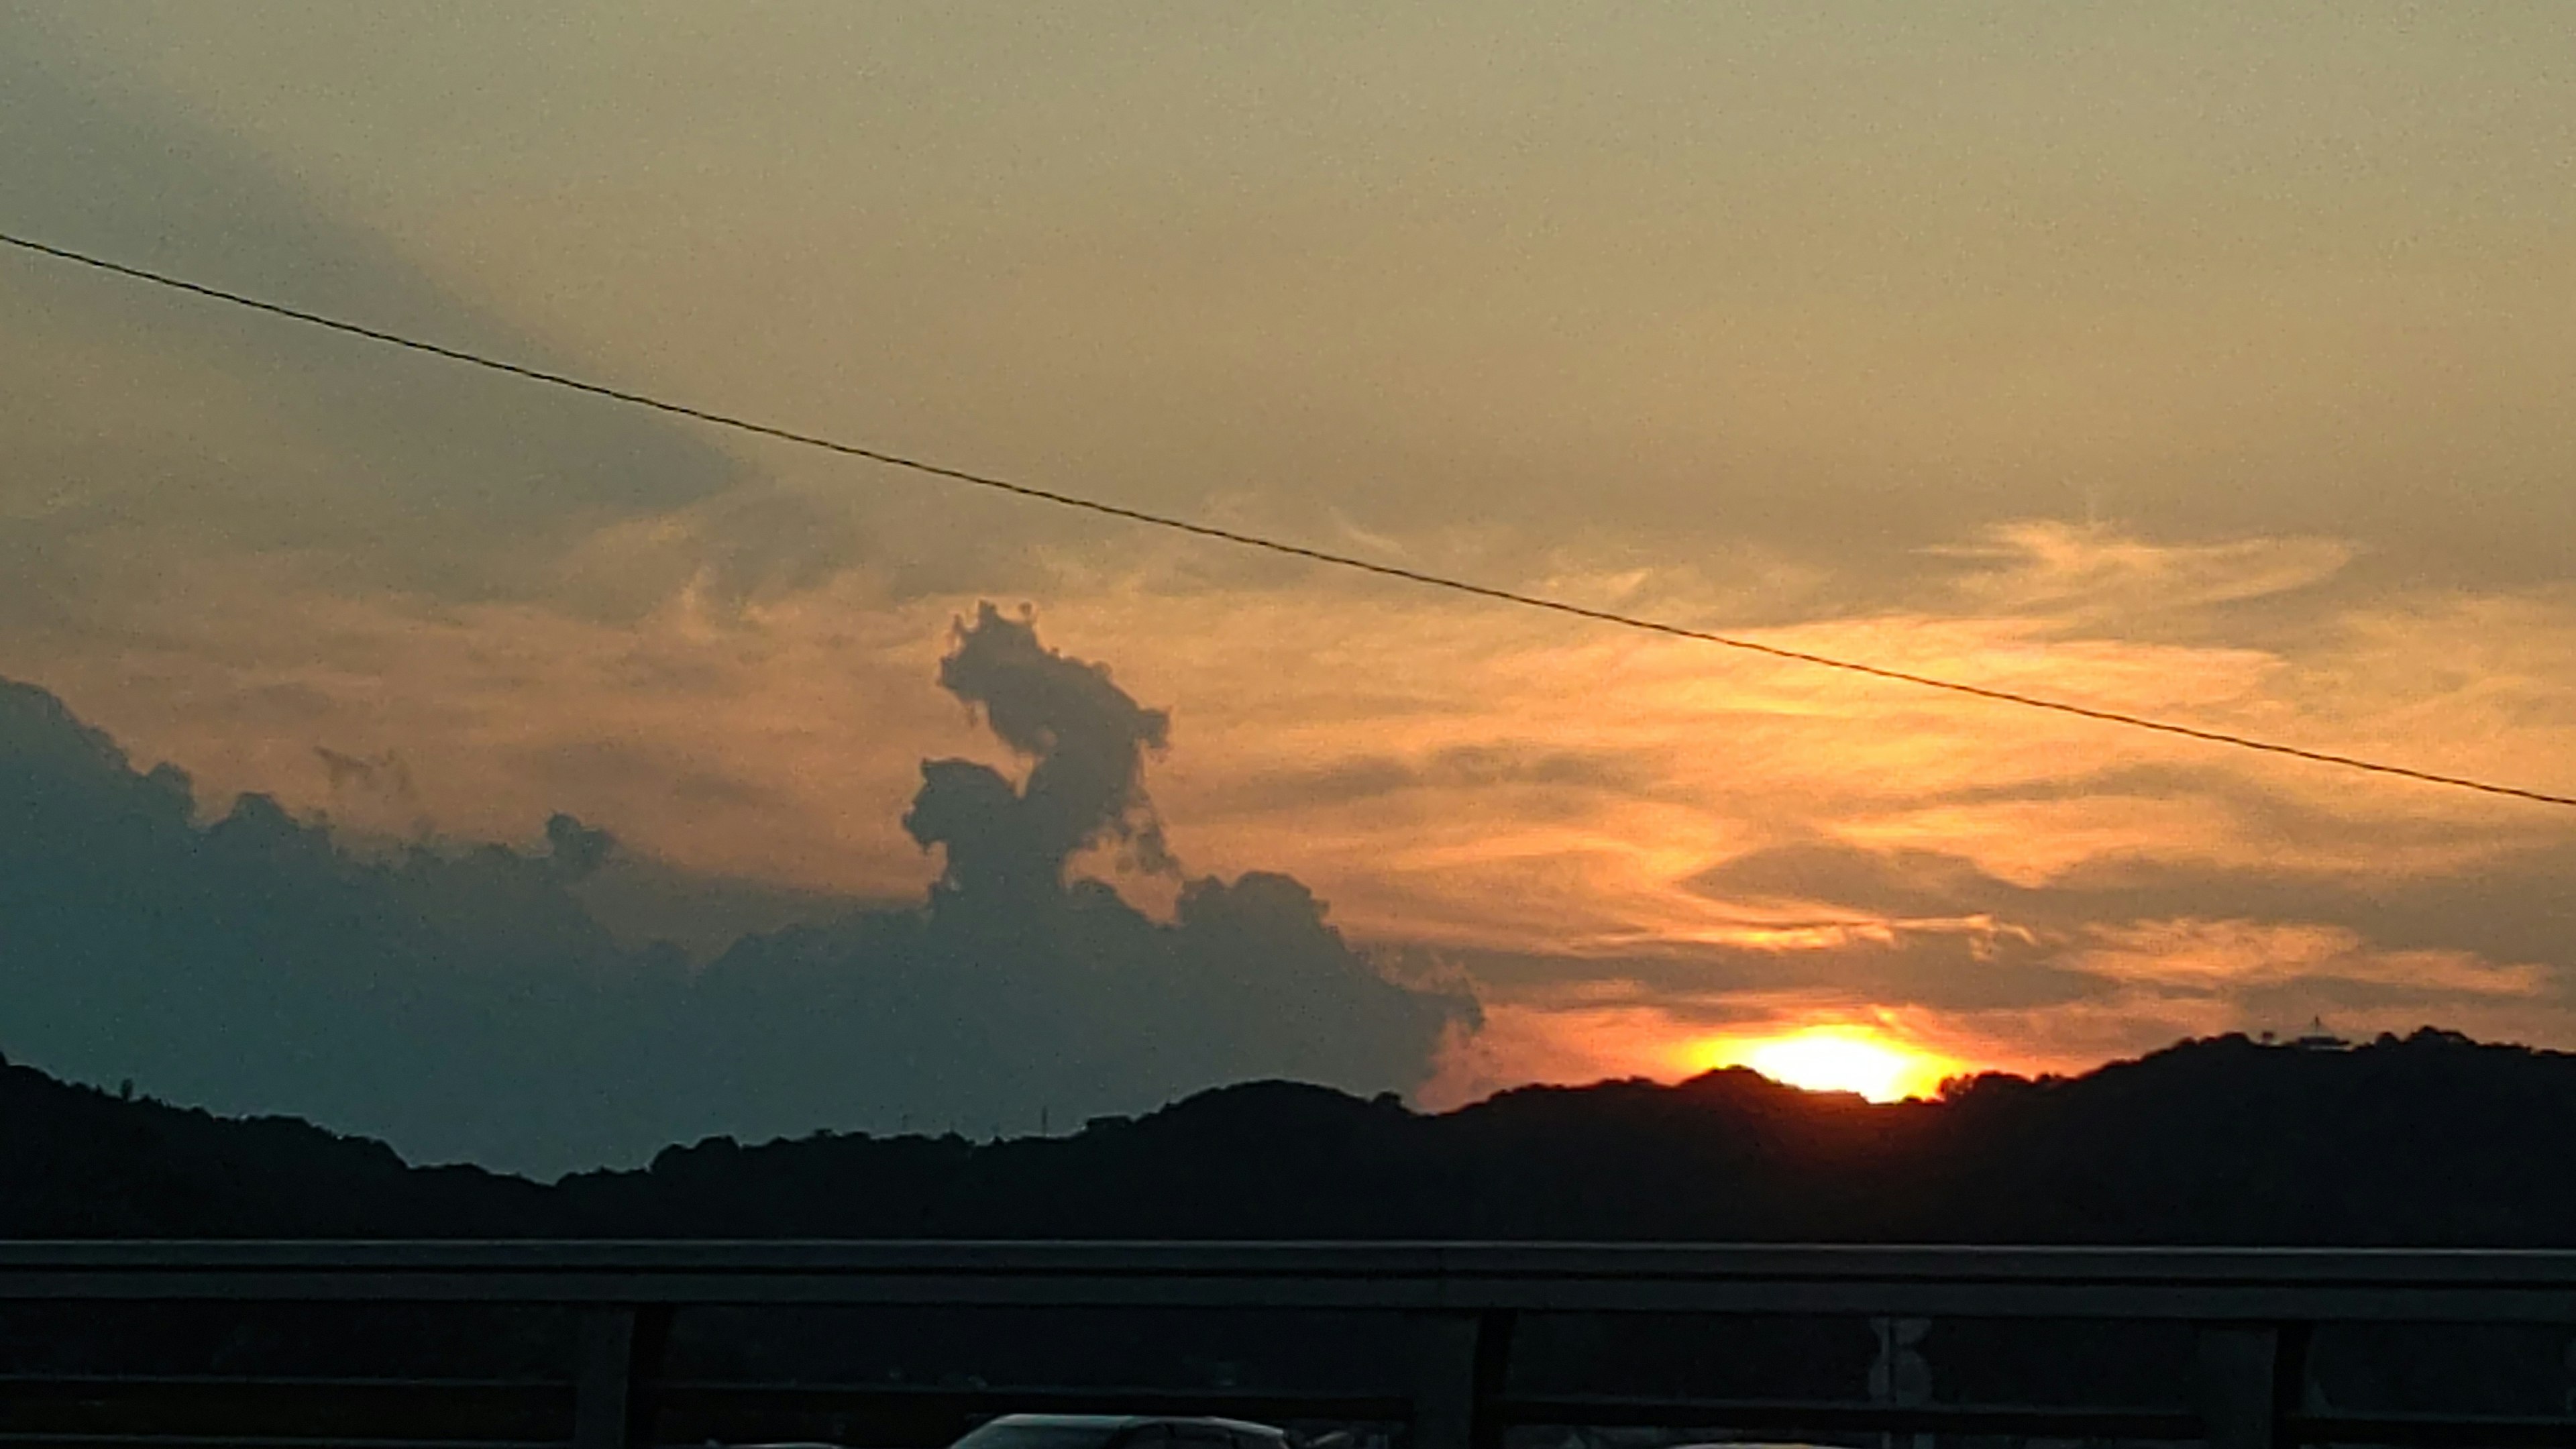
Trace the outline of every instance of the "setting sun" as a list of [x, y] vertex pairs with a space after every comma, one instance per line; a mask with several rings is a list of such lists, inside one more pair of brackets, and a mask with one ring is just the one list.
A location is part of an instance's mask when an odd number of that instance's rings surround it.
[[1718, 1040], [1705, 1044], [1699, 1054], [1706, 1067], [1744, 1066], [1775, 1081], [1806, 1090], [1850, 1092], [1876, 1103], [1932, 1094], [1943, 1077], [1957, 1070], [1957, 1064], [1943, 1057], [1913, 1048], [1864, 1027], [1813, 1027], [1778, 1037]]

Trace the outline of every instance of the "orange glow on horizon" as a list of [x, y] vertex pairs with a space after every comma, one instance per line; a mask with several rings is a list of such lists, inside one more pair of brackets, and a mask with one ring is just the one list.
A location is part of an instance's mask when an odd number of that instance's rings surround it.
[[1877, 1103], [1934, 1095], [1943, 1079], [1961, 1072], [1962, 1063], [1907, 1044], [1871, 1027], [1837, 1025], [1813, 1027], [1778, 1036], [1755, 1038], [1716, 1038], [1696, 1044], [1691, 1053], [1703, 1070], [1741, 1065], [1784, 1085], [1817, 1092], [1850, 1092]]

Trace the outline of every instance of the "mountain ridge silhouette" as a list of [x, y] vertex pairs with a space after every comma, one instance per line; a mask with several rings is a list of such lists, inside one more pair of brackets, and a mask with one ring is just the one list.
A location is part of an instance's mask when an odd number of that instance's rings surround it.
[[1287, 1081], [1249, 1082], [1202, 1092], [1138, 1118], [1098, 1118], [1073, 1134], [1000, 1140], [826, 1133], [746, 1145], [722, 1136], [665, 1148], [644, 1168], [575, 1173], [549, 1184], [466, 1166], [410, 1166], [385, 1145], [288, 1118], [233, 1118], [63, 1083], [23, 1065], [0, 1066], [0, 1237], [1061, 1238], [1959, 1242], [2518, 1247], [2576, 1246], [2576, 1056], [2426, 1030], [2338, 1051], [2308, 1051], [2229, 1036], [2198, 1039], [2072, 1077], [1965, 1077], [1933, 1099], [1880, 1105], [1785, 1087], [1737, 1067], [1667, 1086], [1640, 1080], [1519, 1088], [1444, 1114]]

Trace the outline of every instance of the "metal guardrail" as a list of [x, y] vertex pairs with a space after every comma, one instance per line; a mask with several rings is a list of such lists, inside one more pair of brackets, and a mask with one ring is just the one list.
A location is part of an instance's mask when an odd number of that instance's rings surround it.
[[[1496, 1449], [1510, 1424], [1726, 1424], [1746, 1430], [2201, 1440], [2235, 1449], [2306, 1443], [2576, 1444], [2576, 1419], [2324, 1414], [2310, 1406], [2304, 1351], [2313, 1328], [2334, 1324], [2576, 1325], [2576, 1253], [1814, 1246], [1623, 1246], [1468, 1244], [494, 1242], [490, 1243], [93, 1243], [0, 1243], [0, 1303], [464, 1304], [571, 1307], [582, 1311], [579, 1362], [570, 1391], [574, 1449], [630, 1449], [652, 1441], [654, 1412], [716, 1395], [902, 1400], [950, 1411], [1123, 1408], [1405, 1421], [1410, 1449]], [[1403, 1317], [1417, 1349], [1409, 1394], [1248, 1392], [1169, 1382], [1121, 1389], [693, 1384], [662, 1379], [662, 1351], [674, 1312], [696, 1307], [1334, 1310]], [[1899, 1316], [1928, 1319], [2112, 1320], [2190, 1325], [2198, 1344], [2192, 1409], [1510, 1395], [1505, 1389], [1517, 1319], [1531, 1313]], [[181, 1442], [145, 1436], [0, 1430], [0, 1443], [95, 1446]], [[168, 1396], [297, 1391], [296, 1385], [157, 1379]], [[406, 1393], [472, 1393], [477, 1386], [379, 1383], [390, 1404]], [[370, 1434], [310, 1443], [410, 1445], [420, 1441]], [[0, 1404], [39, 1390], [0, 1379]], [[563, 1395], [562, 1386], [501, 1386]]]

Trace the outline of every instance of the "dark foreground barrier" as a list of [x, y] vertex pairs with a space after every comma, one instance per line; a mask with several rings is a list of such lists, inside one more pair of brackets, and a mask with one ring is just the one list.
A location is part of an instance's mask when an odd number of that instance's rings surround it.
[[[1735, 1246], [984, 1243], [107, 1243], [0, 1244], [0, 1445], [125, 1446], [629, 1446], [836, 1432], [862, 1442], [936, 1444], [977, 1413], [1034, 1409], [1213, 1413], [1312, 1424], [1385, 1424], [1411, 1449], [1495, 1449], [1534, 1426], [1696, 1426], [1697, 1432], [1839, 1437], [1900, 1447], [1982, 1441], [2576, 1445], [2563, 1353], [2576, 1317], [2576, 1253]], [[1178, 1332], [1078, 1384], [953, 1371], [927, 1381], [857, 1373], [858, 1343], [943, 1344], [951, 1359], [974, 1360], [980, 1323], [1077, 1351], [1146, 1321]], [[1300, 1369], [1274, 1381], [1194, 1352], [1191, 1323], [1295, 1339]], [[1923, 1341], [2001, 1345], [2022, 1325], [2019, 1367], [1934, 1384]], [[2538, 1366], [2508, 1412], [2465, 1390], [2518, 1356]], [[2054, 1361], [2123, 1367], [2105, 1377], [2052, 1369], [2048, 1349], [2080, 1341], [2102, 1345]], [[1847, 1377], [1803, 1372], [1857, 1344]], [[2410, 1408], [2376, 1388], [2403, 1379], [2408, 1394], [2449, 1404]], [[2327, 1374], [2317, 1351], [2334, 1334], [2348, 1363]], [[505, 1352], [514, 1333], [562, 1351]], [[328, 1371], [289, 1370], [292, 1346]]]

